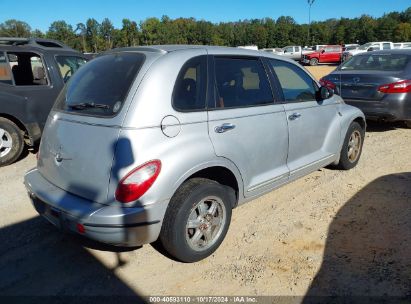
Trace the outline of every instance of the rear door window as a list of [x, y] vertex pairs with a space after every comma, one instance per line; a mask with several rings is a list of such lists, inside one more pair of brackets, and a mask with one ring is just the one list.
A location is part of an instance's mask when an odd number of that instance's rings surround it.
[[182, 68], [177, 78], [173, 93], [173, 104], [174, 108], [180, 111], [186, 111], [205, 110], [206, 96], [207, 61], [206, 56], [200, 56], [189, 60]]
[[12, 85], [13, 83], [10, 67], [9, 65], [5, 54], [0, 52], [0, 83], [2, 83]]
[[75, 56], [64, 56], [58, 55], [60, 56], [56, 56], [56, 61], [58, 65], [60, 74], [65, 84], [68, 81], [72, 75], [83, 65], [87, 62], [87, 60], [81, 57]]
[[311, 77], [300, 68], [293, 64], [284, 61], [276, 60], [270, 60], [270, 63], [273, 69], [274, 74], [276, 75], [278, 79], [283, 92], [284, 98], [286, 102], [296, 102], [311, 101], [316, 100], [316, 93], [318, 89], [317, 85]]
[[60, 95], [56, 104], [56, 109], [65, 111], [94, 116], [113, 116], [117, 114], [121, 108], [128, 94], [129, 90], [145, 59], [144, 55], [140, 53], [114, 53], [95, 58], [73, 75]]
[[255, 106], [268, 104], [272, 104], [274, 101], [269, 82], [263, 65], [258, 58], [237, 58], [215, 57], [215, 89], [216, 93], [215, 108], [229, 108]]
[[35, 53], [29, 52], [8, 52], [7, 54], [9, 63], [11, 68], [13, 78], [15, 86], [44, 86], [49, 84], [46, 72], [41, 56]]

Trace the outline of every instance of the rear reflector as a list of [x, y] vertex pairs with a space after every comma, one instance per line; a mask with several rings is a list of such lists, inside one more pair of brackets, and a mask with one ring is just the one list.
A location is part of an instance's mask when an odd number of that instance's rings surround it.
[[389, 84], [385, 84], [378, 87], [378, 91], [384, 93], [406, 93], [411, 92], [411, 80], [403, 80], [393, 83]]
[[78, 232], [82, 234], [86, 233], [85, 232], [85, 228], [84, 225], [83, 225], [79, 223], [77, 223], [76, 227]]
[[128, 203], [136, 200], [146, 193], [148, 189], [152, 186], [159, 174], [161, 169], [161, 164], [160, 160], [153, 160], [142, 165], [136, 168], [127, 174], [119, 183], [116, 191], [115, 196], [117, 200], [123, 203]]

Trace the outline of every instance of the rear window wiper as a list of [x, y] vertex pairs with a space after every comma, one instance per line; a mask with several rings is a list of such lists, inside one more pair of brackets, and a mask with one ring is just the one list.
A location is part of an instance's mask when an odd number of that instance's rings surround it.
[[85, 102], [81, 103], [78, 103], [66, 105], [71, 109], [80, 110], [88, 108], [96, 108], [109, 109], [109, 106], [105, 104], [101, 104], [92, 102]]

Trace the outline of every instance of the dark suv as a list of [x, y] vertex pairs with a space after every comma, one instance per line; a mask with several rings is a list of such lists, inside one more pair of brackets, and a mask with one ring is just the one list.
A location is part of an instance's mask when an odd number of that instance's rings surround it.
[[57, 41], [46, 39], [8, 38], [0, 38], [0, 166], [10, 164], [17, 160], [25, 147], [35, 147], [40, 139], [43, 128], [50, 110], [57, 96], [65, 84], [77, 69], [87, 61], [86, 57], [78, 52]]

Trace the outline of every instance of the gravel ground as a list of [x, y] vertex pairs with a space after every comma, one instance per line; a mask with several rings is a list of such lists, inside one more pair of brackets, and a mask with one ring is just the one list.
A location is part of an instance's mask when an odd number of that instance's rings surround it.
[[210, 258], [193, 264], [184, 264], [171, 260], [149, 245], [129, 251], [93, 243], [74, 236], [62, 234], [49, 224], [37, 216], [28, 199], [22, 181], [23, 174], [37, 163], [33, 154], [29, 155], [13, 165], [0, 169], [0, 295], [233, 295], [394, 295], [411, 295], [411, 130], [392, 124], [370, 124], [366, 135], [363, 154], [357, 167], [349, 171], [322, 169], [234, 210], [231, 226], [223, 244]]

